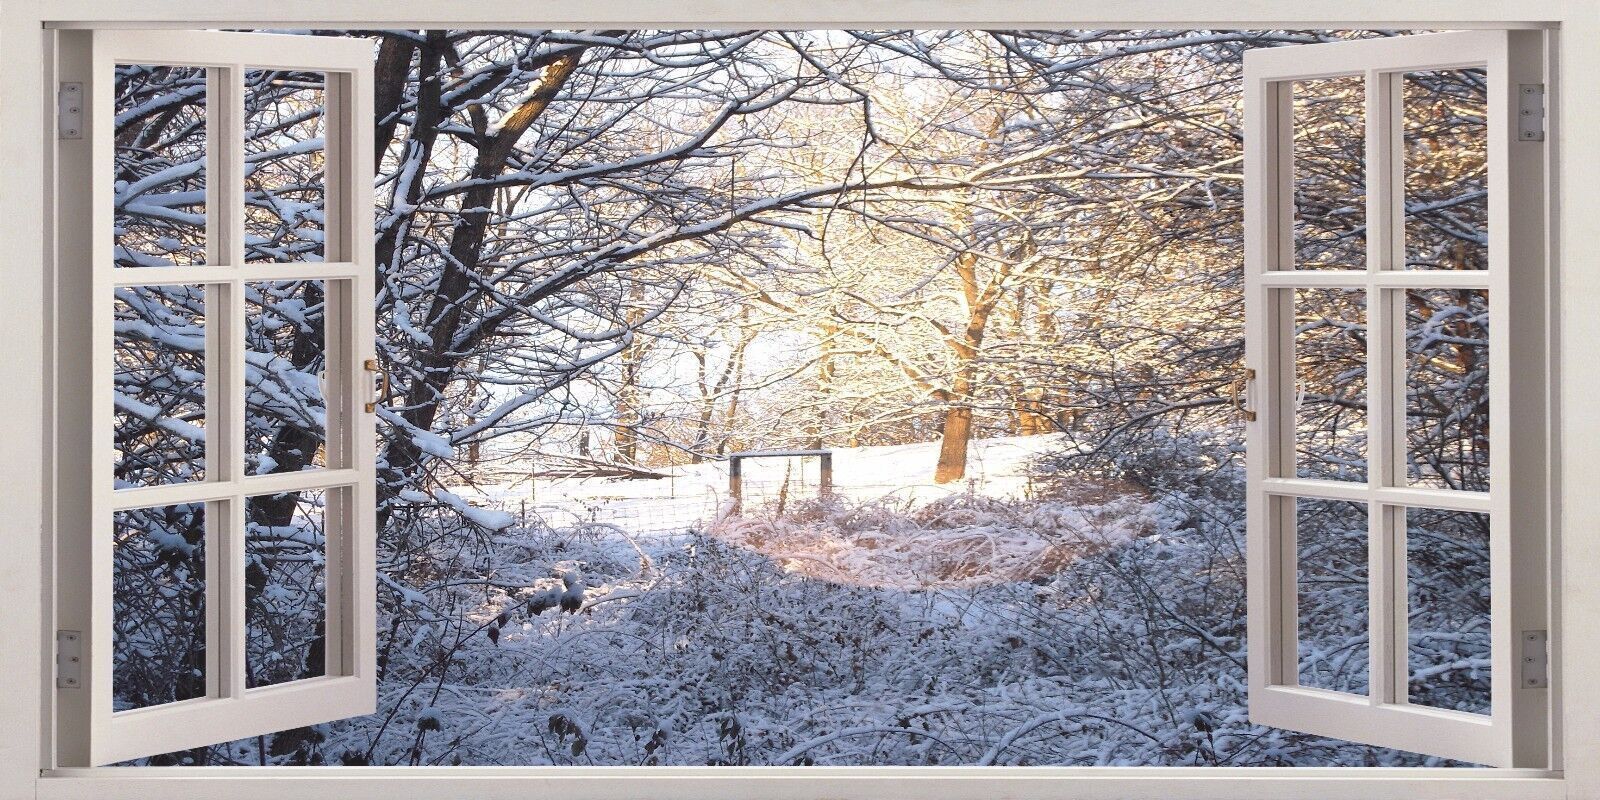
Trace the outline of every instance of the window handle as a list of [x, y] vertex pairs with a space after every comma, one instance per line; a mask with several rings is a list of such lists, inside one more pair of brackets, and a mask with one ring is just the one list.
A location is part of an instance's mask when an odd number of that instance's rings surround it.
[[391, 382], [388, 373], [382, 369], [376, 358], [365, 359], [364, 370], [372, 376], [370, 385], [371, 398], [365, 405], [365, 412], [374, 414], [378, 405], [388, 398], [391, 388]]
[[1254, 422], [1257, 417], [1257, 413], [1254, 409], [1249, 407], [1249, 399], [1256, 375], [1256, 371], [1252, 368], [1245, 368], [1236, 380], [1232, 383], [1230, 393], [1231, 404], [1244, 418], [1248, 422]]

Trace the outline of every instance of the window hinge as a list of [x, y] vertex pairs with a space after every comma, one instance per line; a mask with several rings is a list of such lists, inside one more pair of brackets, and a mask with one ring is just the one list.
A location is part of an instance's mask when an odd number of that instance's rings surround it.
[[1517, 129], [1519, 141], [1544, 141], [1546, 136], [1545, 127], [1545, 89], [1543, 84], [1520, 84], [1518, 92], [1518, 114]]
[[58, 135], [60, 139], [83, 139], [83, 84], [79, 82], [62, 82], [58, 92]]
[[82, 680], [82, 634], [78, 631], [58, 630], [56, 638], [57, 648], [56, 652], [57, 678], [57, 688], [80, 688]]
[[1521, 676], [1520, 685], [1524, 688], [1549, 688], [1549, 670], [1548, 632], [1544, 630], [1522, 631], [1521, 640]]

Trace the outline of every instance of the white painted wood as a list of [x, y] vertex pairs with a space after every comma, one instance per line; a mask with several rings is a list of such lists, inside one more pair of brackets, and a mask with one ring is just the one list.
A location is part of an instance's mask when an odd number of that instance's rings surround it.
[[358, 676], [316, 678], [249, 690], [243, 687], [243, 666], [240, 662], [227, 696], [204, 698], [119, 713], [112, 728], [112, 740], [93, 743], [94, 759], [107, 764], [149, 754], [158, 742], [163, 752], [213, 744], [373, 712], [364, 686], [371, 682]]
[[[1505, 331], [1511, 354], [1504, 367], [1508, 424], [1501, 444], [1510, 459], [1499, 479], [1511, 490], [1505, 508], [1510, 571], [1509, 636], [1520, 642], [1524, 631], [1554, 628], [1558, 619], [1554, 607], [1559, 596], [1552, 529], [1555, 475], [1553, 464], [1556, 410], [1553, 404], [1555, 293], [1551, 224], [1557, 211], [1551, 202], [1551, 187], [1558, 173], [1553, 143], [1548, 147], [1523, 147], [1509, 129], [1502, 132], [1506, 158], [1503, 170], [1510, 176], [1506, 194], [1507, 222], [1505, 279], [1497, 288], [1508, 319]], [[1519, 665], [1506, 675], [1516, 728], [1512, 744], [1515, 763], [1561, 764], [1561, 736], [1556, 724], [1563, 682], [1553, 679], [1548, 689], [1522, 685]], [[1558, 83], [1551, 59], [1555, 37], [1537, 32], [1508, 33], [1507, 76], [1501, 101], [1508, 117], [1520, 106], [1519, 85], [1538, 83], [1553, 87]], [[1554, 113], [1556, 92], [1547, 90], [1547, 113]], [[1502, 663], [1518, 664], [1517, 653], [1508, 653]], [[1541, 741], [1551, 742], [1544, 752], [1535, 747]], [[1564, 637], [1552, 635], [1556, 647]]]
[[[250, 282], [261, 281], [321, 279], [352, 279], [357, 277], [364, 266], [353, 262], [334, 261], [284, 263], [270, 262], [250, 263], [222, 268], [206, 266], [119, 268], [113, 271], [112, 280], [115, 286], [199, 284], [224, 278]], [[227, 274], [219, 274], [219, 269], [227, 269]]]
[[1458, 491], [1413, 487], [1386, 487], [1365, 483], [1299, 478], [1263, 478], [1260, 488], [1267, 495], [1351, 501], [1401, 506], [1436, 508], [1461, 511], [1486, 513], [1492, 510], [1491, 496], [1488, 492]]
[[[252, 68], [306, 69], [350, 73], [371, 69], [373, 56], [372, 45], [361, 39], [187, 30], [129, 30], [106, 34], [112, 39], [107, 43], [115, 48], [115, 58], [122, 63], [141, 63], [180, 66], [222, 66], [245, 64]], [[236, 157], [242, 162], [242, 150]]]
[[[1275, 359], [1268, 345], [1270, 290], [1253, 276], [1275, 269], [1278, 258], [1278, 196], [1282, 169], [1267, 169], [1281, 151], [1278, 142], [1268, 140], [1267, 131], [1280, 129], [1277, 119], [1281, 104], [1281, 86], [1259, 79], [1251, 63], [1246, 61], [1243, 96], [1245, 136], [1244, 169], [1246, 187], [1253, 189], [1244, 196], [1244, 224], [1246, 232], [1245, 362], [1258, 370], [1275, 368]], [[1247, 537], [1247, 605], [1248, 627], [1247, 670], [1250, 714], [1261, 714], [1260, 694], [1269, 686], [1283, 683], [1281, 654], [1274, 645], [1281, 646], [1281, 594], [1265, 588], [1280, 580], [1280, 539], [1254, 535]], [[1246, 511], [1248, 532], [1266, 529], [1277, 512], [1273, 503], [1256, 501], [1256, 490], [1276, 469], [1269, 443], [1270, 428], [1275, 424], [1269, 414], [1258, 413], [1257, 422], [1246, 425], [1246, 463], [1248, 500]]]
[[[1541, 767], [1550, 763], [1550, 692], [1516, 687], [1516, 632], [1549, 626], [1547, 447], [1549, 406], [1542, 389], [1548, 379], [1545, 171], [1547, 151], [1536, 143], [1512, 141], [1516, 105], [1508, 86], [1545, 80], [1544, 36], [1475, 31], [1250, 51], [1246, 56], [1246, 359], [1260, 377], [1259, 420], [1249, 425], [1250, 711], [1257, 723], [1491, 765]], [[1404, 72], [1464, 66], [1485, 67], [1488, 75], [1489, 269], [1473, 272], [1406, 270], [1404, 262], [1404, 160], [1402, 91]], [[1490, 308], [1490, 492], [1449, 491], [1408, 486], [1405, 459], [1405, 291], [1416, 288], [1487, 289]], [[1480, 716], [1408, 704], [1405, 513], [1416, 506], [1488, 513], [1491, 521], [1491, 712]], [[1339, 75], [1365, 76], [1367, 259], [1366, 270], [1295, 271], [1289, 249], [1292, 118], [1286, 91], [1293, 81]], [[1294, 467], [1294, 373], [1290, 299], [1297, 288], [1361, 289], [1367, 297], [1368, 483], [1297, 479]], [[1360, 501], [1369, 511], [1369, 692], [1363, 697], [1297, 687], [1295, 498]], [[1513, 388], [1526, 384], [1542, 388], [1526, 393]], [[1513, 293], [1512, 270], [1522, 274]]]
[[1084, 767], [673, 767], [552, 767], [548, 768], [430, 767], [152, 768], [135, 770], [64, 770], [38, 781], [38, 800], [164, 800], [225, 797], [229, 800], [437, 800], [444, 797], [495, 800], [580, 796], [588, 800], [815, 800], [822, 797], [832, 800], [993, 800], [997, 797], [1058, 798], [1062, 800], [1529, 800], [1563, 800], [1567, 786], [1558, 774], [1532, 770], [1170, 767], [1126, 768]]
[[[54, 445], [48, 452], [48, 484], [76, 487], [70, 495], [52, 490], [48, 524], [61, 533], [44, 551], [56, 580], [65, 585], [87, 586], [91, 580], [88, 560], [77, 556], [89, 550], [90, 511], [80, 480], [93, 465], [90, 436], [90, 393], [82, 389], [82, 374], [63, 376], [55, 363], [48, 363], [46, 377], [46, 426]], [[84, 303], [54, 303], [56, 297], [79, 297], [90, 291], [91, 276], [86, 269], [63, 272], [52, 287], [50, 336], [57, 356], [63, 364], [88, 364], [91, 355], [90, 310]], [[65, 763], [87, 763], [88, 691], [57, 692], [55, 714], [45, 714], [44, 742], [54, 745]], [[59, 149], [51, 153], [51, 161], [63, 186], [89, 186], [93, 179], [89, 152], [92, 140], [87, 136], [74, 140], [46, 139]], [[83, 31], [57, 37], [50, 60], [60, 79], [78, 81], [87, 86], [90, 78], [90, 35]], [[59, 629], [85, 630], [88, 618], [87, 592], [62, 593], [42, 627], [44, 635], [51, 636]], [[90, 192], [56, 192], [51, 184], [46, 195], [54, 202], [52, 219], [87, 219], [92, 215]], [[88, 263], [90, 239], [80, 236], [55, 236], [55, 224], [51, 225], [52, 262]], [[37, 649], [48, 662], [44, 674], [53, 687], [54, 654], [48, 644]], [[93, 108], [85, 106], [86, 125], [92, 123]], [[14, 439], [27, 429], [20, 425], [6, 439]]]
[[1259, 279], [1262, 286], [1268, 288], [1326, 288], [1365, 289], [1371, 287], [1391, 289], [1430, 288], [1465, 289], [1490, 289], [1491, 279], [1488, 271], [1464, 271], [1394, 270], [1373, 274], [1365, 270], [1274, 270], [1262, 274]]
[[[109, 725], [112, 702], [111, 605], [109, 599], [113, 582], [111, 537], [104, 533], [110, 529], [111, 512], [109, 502], [114, 493], [113, 476], [104, 466], [113, 463], [112, 401], [113, 383], [112, 339], [113, 299], [108, 273], [113, 262], [113, 241], [109, 234], [114, 200], [111, 175], [114, 153], [113, 60], [97, 45], [97, 35], [91, 39], [91, 79], [88, 85], [89, 120], [92, 230], [89, 265], [63, 263], [62, 267], [88, 271], [91, 276], [89, 301], [91, 338], [89, 352], [90, 417], [91, 453], [86, 481], [89, 486], [90, 513], [85, 534], [89, 548], [89, 612], [84, 641], [88, 651], [84, 661], [88, 697], [86, 731], [90, 764], [102, 763], [96, 743], [111, 743]], [[207, 564], [208, 587], [219, 575]], [[215, 528], [208, 523], [206, 536], [214, 541]], [[208, 397], [206, 412], [214, 415], [215, 408]], [[208, 346], [207, 369], [215, 362]], [[213, 452], [207, 443], [208, 467]], [[208, 611], [208, 627], [216, 618]], [[208, 668], [215, 666], [208, 655]]]
[[[255, 769], [49, 769], [74, 760], [69, 746], [56, 744], [49, 638], [59, 621], [73, 617], [83, 593], [52, 592], [55, 580], [84, 585], [52, 552], [73, 545], [74, 522], [63, 512], [85, 489], [61, 477], [88, 448], [71, 442], [71, 399], [88, 393], [57, 379], [54, 362], [74, 363], [71, 303], [57, 309], [58, 292], [75, 277], [57, 267], [73, 254], [73, 240], [54, 235], [72, 217], [73, 197], [54, 197], [53, 180], [73, 177], [71, 157], [59, 160], [50, 125], [53, 42], [39, 30], [139, 28], [402, 28], [827, 26], [1205, 28], [1560, 29], [1559, 66], [1566, 75], [1600, 75], [1600, 15], [1589, 0], [1452, 0], [1446, 4], [1397, 0], [1267, 0], [1199, 8], [1190, 0], [1101, 0], [1089, 8], [1041, 0], [988, 4], [935, 0], [774, 0], [763, 4], [703, 3], [690, 0], [610, 0], [581, 4], [440, 6], [432, 0], [347, 0], [266, 4], [241, 0], [56, 0], [0, 4], [0, 95], [7, 103], [7, 125], [0, 128], [0, 239], [14, 257], [0, 301], [0, 334], [9, 346], [0, 366], [14, 424], [0, 440], [0, 500], [10, 532], [6, 559], [1, 559], [0, 670], [16, 688], [0, 710], [0, 798], [347, 798], [522, 797], [551, 793], [603, 798], [981, 797], [1382, 799], [1600, 799], [1600, 605], [1599, 493], [1587, 489], [1600, 448], [1600, 414], [1554, 414], [1555, 408], [1587, 409], [1600, 394], [1600, 361], [1592, 353], [1600, 325], [1589, 298], [1600, 296], [1599, 229], [1590, 218], [1600, 203], [1600, 143], [1588, 134], [1600, 126], [1600, 104], [1589, 102], [1587, 81], [1547, 81], [1552, 139], [1562, 161], [1547, 163], [1551, 193], [1539, 204], [1563, 224], [1547, 226], [1549, 274], [1563, 292], [1547, 297], [1550, 334], [1561, 333], [1548, 384], [1553, 442], [1545, 469], [1557, 489], [1550, 524], [1561, 533], [1548, 555], [1561, 580], [1552, 619], [1565, 635], [1552, 638], [1560, 705], [1550, 722], [1571, 753], [1559, 771], [1215, 768], [1091, 769], [651, 769], [366, 768], [354, 776], [337, 768]], [[70, 701], [62, 701], [60, 727], [71, 733]]]
[[245, 477], [236, 482], [203, 482], [191, 484], [169, 484], [118, 490], [110, 498], [111, 507], [117, 510], [175, 504], [185, 502], [220, 501], [236, 496], [251, 496], [286, 492], [325, 489], [354, 484], [364, 477], [356, 468], [319, 469]]
[[946, 0], [882, 0], [870, 4], [854, 0], [774, 0], [763, 4], [733, 3], [708, 4], [683, 0], [621, 0], [537, 9], [454, 6], [442, 13], [435, 0], [346, 0], [336, 3], [302, 0], [272, 10], [244, 0], [217, 3], [198, 0], [56, 0], [30, 17], [50, 27], [195, 28], [199, 27], [324, 28], [503, 28], [563, 26], [576, 27], [856, 27], [885, 24], [907, 27], [1180, 28], [1185, 27], [1273, 29], [1317, 27], [1336, 30], [1355, 28], [1427, 30], [1477, 28], [1540, 28], [1569, 22], [1590, 8], [1580, 0], [1527, 0], [1512, 8], [1501, 0], [1452, 0], [1447, 4], [1369, 0], [1262, 0], [1239, 6], [1219, 6], [1198, 22], [1193, 4], [1180, 0], [1108, 0], [1081, 7], [1044, 0], [1015, 0], [1002, 6]]
[[[375, 709], [375, 526], [374, 416], [364, 412], [365, 384], [355, 373], [372, 352], [372, 166], [370, 161], [372, 49], [362, 40], [215, 32], [105, 31], [91, 34], [92, 258], [74, 265], [92, 275], [90, 368], [91, 416], [89, 547], [88, 702], [81, 709], [88, 764], [104, 764], [369, 713]], [[131, 63], [202, 66], [208, 68], [208, 264], [194, 267], [118, 269], [111, 265], [112, 67]], [[207, 697], [124, 713], [112, 711], [110, 519], [116, 510], [191, 502], [207, 503]], [[205, 286], [207, 471], [205, 481], [119, 490], [110, 484], [112, 367], [111, 298], [115, 286], [194, 284]], [[260, 67], [319, 71], [327, 75], [327, 239], [330, 261], [287, 265], [245, 263], [245, 175], [243, 103], [245, 71]], [[248, 477], [244, 441], [246, 417], [246, 283], [279, 279], [322, 279], [328, 288], [327, 332], [329, 449], [334, 468]], [[327, 490], [327, 677], [258, 689], [247, 689], [245, 568], [247, 503], [250, 496], [316, 489]]]
[[1504, 42], [1504, 31], [1466, 31], [1416, 35], [1388, 39], [1376, 38], [1326, 44], [1270, 48], [1249, 51], [1249, 57], [1261, 74], [1275, 81], [1295, 81], [1346, 75], [1359, 75], [1413, 71], [1417, 69], [1444, 69], [1482, 65], [1481, 56]]

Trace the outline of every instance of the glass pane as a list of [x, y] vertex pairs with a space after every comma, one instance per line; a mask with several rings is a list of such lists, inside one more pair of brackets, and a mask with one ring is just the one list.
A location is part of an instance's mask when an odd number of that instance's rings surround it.
[[251, 70], [245, 72], [245, 140], [246, 162], [245, 259], [249, 262], [291, 262], [324, 260], [323, 234], [325, 223], [325, 77], [322, 73]]
[[1294, 291], [1297, 477], [1365, 481], [1367, 477], [1367, 425], [1365, 292], [1361, 290], [1329, 289], [1302, 289]]
[[204, 480], [206, 468], [205, 397], [205, 287], [176, 285], [116, 289], [114, 304], [114, 481], [121, 488]]
[[113, 514], [112, 590], [113, 710], [131, 710], [206, 696], [205, 655], [205, 504], [186, 504], [119, 511]]
[[324, 342], [325, 281], [307, 280], [245, 283], [246, 401], [245, 428], [247, 474], [255, 475], [325, 467], [327, 408], [322, 379], [326, 366]]
[[1366, 248], [1365, 217], [1365, 87], [1362, 76], [1345, 76], [1293, 82], [1293, 227], [1294, 269], [1365, 269]]
[[245, 573], [248, 685], [255, 688], [325, 675], [324, 633], [327, 609], [325, 578], [325, 514], [329, 497], [338, 490], [290, 493], [246, 498], [246, 566]]
[[1403, 77], [1404, 110], [1406, 267], [1416, 269], [1482, 270], [1488, 268], [1487, 123], [1487, 79], [1483, 69], [1454, 69], [1410, 73]]
[[114, 265], [121, 267], [158, 267], [207, 264], [205, 203], [207, 136], [206, 113], [206, 69], [191, 67], [126, 65], [114, 68], [115, 145], [114, 150]]
[[1408, 477], [1413, 486], [1489, 491], [1489, 308], [1486, 290], [1427, 289], [1406, 291], [1407, 345], [1406, 440]]
[[1368, 557], [1367, 508], [1361, 503], [1300, 498], [1296, 502], [1296, 529], [1299, 685], [1365, 695], [1368, 683]]
[[1407, 509], [1406, 542], [1408, 587], [1409, 699], [1411, 703], [1482, 714], [1490, 712], [1491, 641], [1490, 632], [1490, 518], [1487, 514], [1427, 509]]

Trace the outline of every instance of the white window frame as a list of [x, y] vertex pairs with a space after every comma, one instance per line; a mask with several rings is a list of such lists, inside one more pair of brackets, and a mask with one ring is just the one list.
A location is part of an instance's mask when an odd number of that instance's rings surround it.
[[[1257, 50], [1245, 54], [1246, 362], [1257, 377], [1250, 393], [1255, 418], [1248, 423], [1249, 629], [1249, 704], [1253, 722], [1499, 767], [1548, 764], [1550, 687], [1520, 685], [1521, 636], [1548, 632], [1547, 482], [1538, 475], [1546, 460], [1547, 336], [1543, 327], [1521, 323], [1544, 316], [1542, 291], [1527, 291], [1545, 284], [1543, 207], [1546, 141], [1519, 139], [1519, 87], [1545, 84], [1541, 34], [1533, 31], [1478, 30]], [[1465, 491], [1408, 486], [1405, 462], [1405, 292], [1414, 289], [1484, 290], [1489, 298], [1489, 491]], [[1490, 517], [1491, 714], [1471, 714], [1408, 703], [1406, 512], [1409, 507], [1484, 513]], [[1481, 270], [1406, 269], [1402, 84], [1407, 72], [1482, 67], [1487, 75], [1487, 266]], [[1359, 502], [1368, 516], [1369, 691], [1365, 697], [1298, 685], [1296, 502], [1302, 500]], [[1368, 469], [1365, 483], [1298, 477], [1294, 292], [1303, 289], [1363, 291], [1367, 346]], [[1340, 76], [1361, 78], [1365, 116], [1366, 263], [1299, 269], [1294, 246], [1294, 89], [1296, 82]]]
[[[57, 553], [89, 553], [85, 564], [61, 559], [57, 583], [89, 588], [57, 594], [57, 629], [80, 634], [82, 690], [60, 692], [58, 748], [80, 764], [105, 764], [364, 714], [375, 709], [375, 445], [371, 382], [358, 379], [373, 351], [372, 182], [372, 51], [363, 41], [211, 31], [113, 30], [60, 32], [55, 45], [58, 80], [83, 85], [83, 137], [59, 141], [54, 159], [67, 185], [90, 185], [93, 191], [63, 195], [57, 215], [88, 217], [93, 235], [69, 234], [56, 247], [61, 264], [92, 264], [88, 277], [63, 269], [62, 296], [83, 290], [93, 301], [63, 303], [56, 313], [61, 363], [89, 364], [87, 390], [64, 374], [56, 389], [61, 473], [91, 475], [90, 501], [59, 493]], [[111, 168], [114, 158], [114, 68], [121, 63], [207, 68], [206, 262], [204, 266], [120, 267], [113, 264]], [[112, 565], [111, 519], [115, 511], [200, 502], [206, 504], [206, 696], [113, 714]], [[113, 291], [122, 287], [197, 285], [205, 286], [207, 479], [200, 481], [114, 489], [112, 475]], [[278, 68], [320, 72], [325, 75], [325, 257], [312, 262], [246, 263], [244, 90], [247, 70]], [[325, 283], [324, 346], [328, 468], [265, 475], [245, 474], [246, 286], [252, 282], [319, 279]], [[245, 506], [250, 496], [325, 490], [324, 675], [255, 689], [247, 687], [244, 567], [246, 560]]]
[[1600, 12], [1590, 0], [1451, 0], [1256, 0], [1246, 5], [1209, 8], [1189, 0], [1108, 0], [1073, 5], [1054, 0], [1015, 0], [1002, 6], [947, 0], [867, 4], [854, 0], [778, 0], [765, 4], [715, 4], [683, 0], [597, 0], [580, 4], [453, 4], [445, 7], [428, 0], [325, 0], [272, 7], [257, 0], [8, 0], [0, 9], [0, 91], [7, 123], [0, 127], [0, 237], [12, 259], [0, 301], [0, 332], [8, 348], [0, 364], [0, 384], [10, 388], [12, 424], [0, 439], [0, 486], [4, 486], [7, 553], [0, 563], [0, 671], [12, 687], [0, 713], [0, 798], [342, 798], [516, 797], [576, 794], [587, 797], [1037, 797], [1290, 798], [1536, 800], [1600, 798], [1600, 587], [1593, 576], [1600, 573], [1600, 493], [1586, 487], [1600, 448], [1600, 414], [1559, 414], [1561, 408], [1582, 409], [1600, 395], [1600, 360], [1592, 352], [1600, 321], [1582, 298], [1600, 298], [1600, 228], [1590, 219], [1600, 200], [1600, 111], [1587, 84], [1547, 81], [1548, 124], [1560, 145], [1549, 191], [1547, 326], [1558, 348], [1550, 372], [1554, 448], [1544, 471], [1552, 490], [1552, 561], [1557, 564], [1553, 667], [1561, 679], [1551, 716], [1558, 746], [1550, 769], [1060, 768], [228, 768], [60, 769], [54, 748], [52, 588], [46, 582], [56, 528], [51, 497], [75, 487], [53, 486], [52, 415], [54, 279], [53, 156], [54, 76], [45, 68], [57, 29], [110, 27], [230, 28], [551, 27], [867, 27], [872, 26], [979, 27], [1544, 29], [1560, 36], [1559, 75], [1600, 75]]

